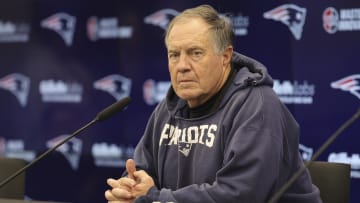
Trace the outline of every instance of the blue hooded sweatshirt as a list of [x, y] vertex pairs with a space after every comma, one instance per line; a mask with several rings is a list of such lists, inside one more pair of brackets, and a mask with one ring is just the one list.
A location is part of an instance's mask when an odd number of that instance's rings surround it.
[[[299, 142], [299, 126], [284, 104], [280, 101], [272, 88], [272, 79], [263, 65], [255, 60], [235, 52], [232, 59], [233, 67], [237, 69], [237, 73], [227, 87], [220, 103], [215, 111], [206, 115], [195, 118], [184, 118], [182, 111], [186, 105], [186, 101], [178, 97], [170, 86], [170, 88], [165, 99], [159, 103], [150, 117], [144, 134], [135, 150], [134, 159], [138, 169], [145, 170], [154, 180], [156, 186], [152, 187], [144, 197], [152, 201], [186, 203], [264, 203], [270, 199], [303, 164], [298, 148]], [[312, 184], [309, 172], [305, 171], [284, 194], [278, 202], [285, 203], [320, 203], [321, 201], [318, 188]]]

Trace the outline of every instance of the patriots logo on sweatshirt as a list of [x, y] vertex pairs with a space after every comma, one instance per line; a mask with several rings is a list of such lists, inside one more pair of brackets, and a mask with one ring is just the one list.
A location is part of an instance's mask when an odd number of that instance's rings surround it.
[[30, 85], [30, 80], [28, 77], [18, 73], [12, 73], [0, 79], [0, 88], [2, 88], [11, 92], [17, 98], [19, 102], [22, 107], [26, 106], [27, 102], [27, 98], [29, 93]]
[[117, 101], [121, 99], [130, 95], [131, 84], [132, 82], [131, 80], [123, 76], [115, 74], [112, 74], [98, 80], [93, 83], [93, 87], [96, 89], [107, 92], [108, 93], [114, 97]]
[[305, 24], [306, 12], [306, 8], [302, 8], [294, 4], [284, 4], [264, 13], [263, 17], [267, 19], [271, 19], [277, 21], [279, 21], [284, 24], [288, 26], [294, 37], [298, 40], [301, 38], [304, 22]]
[[331, 87], [335, 89], [339, 89], [344, 91], [348, 91], [359, 99], [360, 99], [360, 74], [354, 74], [349, 76], [348, 76], [341, 79], [333, 82], [331, 83]]
[[63, 39], [65, 43], [67, 46], [71, 46], [73, 40], [73, 36], [75, 29], [76, 18], [66, 13], [57, 13], [45, 19], [41, 22], [41, 26], [48, 29], [52, 30], [59, 34]]
[[178, 15], [179, 13], [179, 12], [173, 9], [162, 9], [145, 17], [144, 21], [146, 24], [150, 24], [156, 26], [158, 26], [165, 30], [166, 30], [167, 27], [172, 18]]
[[182, 153], [185, 157], [188, 157], [189, 153], [190, 154], [192, 146], [192, 143], [188, 143], [184, 142], [182, 143], [180, 142], [178, 146], [178, 151]]

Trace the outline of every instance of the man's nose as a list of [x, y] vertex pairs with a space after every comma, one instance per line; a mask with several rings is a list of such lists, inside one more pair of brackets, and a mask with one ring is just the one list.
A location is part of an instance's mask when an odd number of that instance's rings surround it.
[[182, 54], [179, 56], [179, 60], [176, 66], [176, 68], [177, 68], [179, 72], [185, 72], [189, 70], [190, 70], [190, 63], [189, 58], [186, 54]]

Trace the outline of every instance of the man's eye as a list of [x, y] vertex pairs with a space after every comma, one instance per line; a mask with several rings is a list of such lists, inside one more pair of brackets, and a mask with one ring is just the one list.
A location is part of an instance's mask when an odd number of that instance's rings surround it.
[[178, 56], [178, 54], [176, 53], [170, 53], [169, 56], [169, 58], [174, 58]]
[[202, 56], [202, 52], [200, 51], [195, 51], [191, 54], [195, 57], [199, 57]]

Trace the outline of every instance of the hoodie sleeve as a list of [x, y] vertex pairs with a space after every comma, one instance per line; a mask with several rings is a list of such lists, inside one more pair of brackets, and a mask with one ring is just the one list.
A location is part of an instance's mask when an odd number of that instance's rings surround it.
[[158, 174], [155, 162], [156, 162], [156, 156], [154, 157], [153, 155], [157, 154], [157, 147], [153, 147], [154, 143], [154, 136], [152, 136], [155, 117], [155, 112], [157, 111], [154, 111], [151, 115], [147, 124], [144, 135], [141, 138], [135, 149], [134, 157], [136, 165], [137, 170], [145, 170], [153, 179], [155, 183], [155, 185], [159, 185], [159, 181]]
[[[254, 203], [263, 203], [267, 201], [290, 176], [290, 171], [296, 169], [292, 166], [293, 160], [299, 163], [295, 145], [297, 144], [298, 128], [296, 123], [278, 100], [272, 91], [269, 91], [269, 87], [254, 88], [242, 106], [238, 108], [234, 116], [228, 119], [223, 126], [225, 139], [223, 161], [223, 166], [216, 174], [215, 182], [209, 183], [193, 184], [174, 190], [152, 187], [147, 196], [153, 201], [185, 203]], [[299, 200], [303, 200], [297, 202], [312, 203], [318, 202], [312, 200], [317, 194], [313, 192], [311, 182], [305, 177], [305, 181], [304, 185], [300, 186], [301, 193], [294, 196]]]

